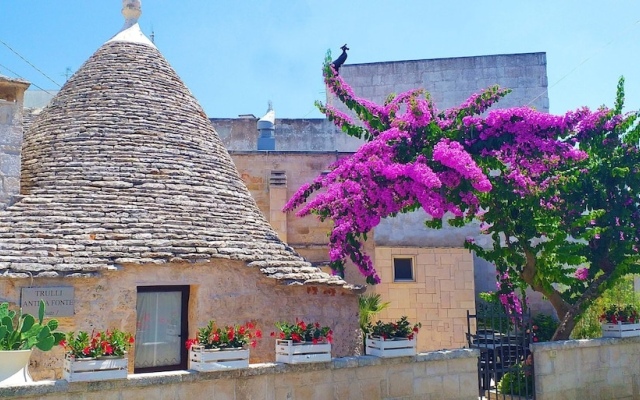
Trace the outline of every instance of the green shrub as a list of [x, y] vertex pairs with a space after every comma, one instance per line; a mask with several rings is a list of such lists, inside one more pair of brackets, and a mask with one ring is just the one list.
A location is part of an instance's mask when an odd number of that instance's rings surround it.
[[509, 371], [504, 374], [496, 386], [499, 393], [503, 394], [522, 395], [529, 395], [533, 393], [533, 377], [530, 370], [521, 363], [515, 366]]
[[543, 313], [539, 313], [533, 318], [532, 323], [534, 330], [535, 336], [538, 342], [543, 342], [550, 341], [558, 326], [558, 321], [552, 316]]

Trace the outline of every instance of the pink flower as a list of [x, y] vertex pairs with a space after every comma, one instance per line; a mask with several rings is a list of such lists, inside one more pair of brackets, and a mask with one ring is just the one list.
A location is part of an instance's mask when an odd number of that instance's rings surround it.
[[577, 269], [574, 276], [579, 280], [584, 281], [586, 281], [588, 277], [588, 269], [586, 268], [580, 268], [578, 269]]

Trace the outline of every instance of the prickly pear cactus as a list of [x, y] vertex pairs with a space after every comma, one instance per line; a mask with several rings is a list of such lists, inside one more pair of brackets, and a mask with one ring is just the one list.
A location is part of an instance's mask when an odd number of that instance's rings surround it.
[[45, 303], [41, 300], [39, 305], [38, 320], [36, 321], [35, 317], [29, 314], [23, 314], [9, 309], [9, 304], [5, 302], [0, 304], [0, 350], [27, 350], [35, 347], [43, 351], [51, 350], [55, 344], [59, 343], [64, 337], [64, 333], [56, 331], [58, 327], [58, 321], [53, 318], [44, 323]]

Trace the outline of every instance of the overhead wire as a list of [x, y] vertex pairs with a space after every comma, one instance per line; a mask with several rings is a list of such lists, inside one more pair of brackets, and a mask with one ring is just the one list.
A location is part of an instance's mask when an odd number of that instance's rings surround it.
[[[5, 66], [1, 64], [0, 63], [0, 68], [4, 68], [5, 69], [16, 76], [17, 77], [26, 81], [28, 81], [23, 77], [19, 75], [19, 74]], [[43, 91], [48, 94], [52, 96], [54, 96], [54, 94], [41, 87], [34, 83], [29, 82], [31, 83], [30, 84]]]
[[1, 43], [5, 46], [12, 52], [22, 59], [25, 62], [45, 77], [53, 83], [59, 87], [61, 87], [61, 85], [55, 81], [50, 77], [21, 55], [5, 42], [1, 40], [0, 39], [0, 43]]
[[588, 56], [572, 69], [550, 86], [548, 86], [546, 90], [542, 92], [530, 101], [527, 106], [531, 105], [531, 104], [546, 93], [552, 88], [558, 84], [570, 75], [587, 62], [593, 58], [611, 44], [636, 25], [640, 23], [640, 19], [639, 19], [627, 27], [609, 41], [595, 51], [595, 52]]

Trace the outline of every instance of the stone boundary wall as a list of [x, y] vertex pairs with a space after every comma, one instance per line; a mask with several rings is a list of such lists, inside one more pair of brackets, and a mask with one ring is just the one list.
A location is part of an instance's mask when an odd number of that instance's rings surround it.
[[534, 356], [536, 400], [579, 399], [640, 399], [640, 337], [622, 338], [624, 339], [610, 338], [575, 340], [557, 342], [535, 343], [531, 345]]
[[277, 363], [253, 364], [247, 369], [201, 373], [192, 371], [181, 371], [131, 375], [125, 380], [69, 383], [65, 381], [41, 381], [30, 385], [0, 388], [0, 398], [14, 399], [81, 400], [97, 399], [101, 400], [120, 399], [183, 399], [214, 398], [218, 400], [283, 400], [320, 400], [328, 399], [350, 400], [403, 399], [476, 400], [478, 396], [477, 375], [477, 350], [459, 349], [420, 354], [416, 356], [385, 359], [369, 356], [336, 358], [329, 362], [291, 365]]

